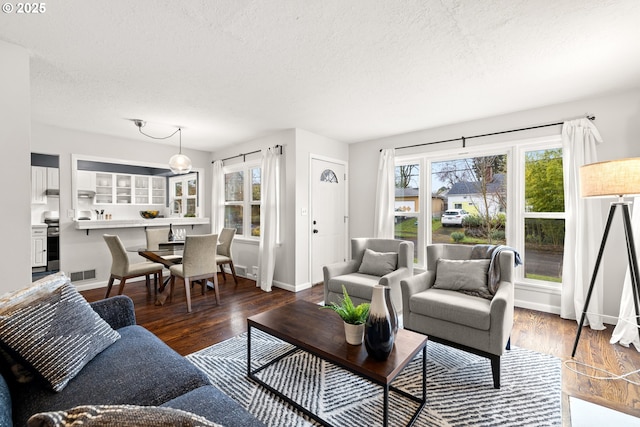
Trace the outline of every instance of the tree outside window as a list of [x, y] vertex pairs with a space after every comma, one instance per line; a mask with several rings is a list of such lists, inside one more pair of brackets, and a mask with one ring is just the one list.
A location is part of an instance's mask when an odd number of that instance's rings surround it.
[[565, 231], [562, 150], [558, 148], [525, 152], [525, 162], [524, 179], [525, 183], [524, 220], [524, 231], [525, 235], [524, 244], [525, 251], [524, 256], [525, 277], [531, 279], [556, 282], [561, 282], [564, 247], [564, 235]]

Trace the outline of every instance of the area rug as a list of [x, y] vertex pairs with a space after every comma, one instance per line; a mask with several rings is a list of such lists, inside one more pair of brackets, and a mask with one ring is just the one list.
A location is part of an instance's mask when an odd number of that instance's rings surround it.
[[[501, 390], [494, 390], [489, 360], [430, 341], [427, 347], [427, 403], [414, 426], [561, 426], [561, 362], [557, 358], [514, 346], [502, 356]], [[380, 387], [325, 361], [301, 351], [296, 352], [259, 373], [260, 378], [335, 426], [382, 425], [382, 391]], [[247, 378], [247, 337], [245, 333], [187, 356], [189, 360], [205, 372], [213, 383], [268, 426], [311, 426], [317, 424], [252, 381]], [[292, 346], [257, 330], [252, 329], [252, 363], [254, 368], [290, 350]], [[419, 397], [421, 389], [421, 354], [419, 354], [392, 384]], [[389, 426], [406, 425], [418, 405], [394, 393], [390, 393]]]

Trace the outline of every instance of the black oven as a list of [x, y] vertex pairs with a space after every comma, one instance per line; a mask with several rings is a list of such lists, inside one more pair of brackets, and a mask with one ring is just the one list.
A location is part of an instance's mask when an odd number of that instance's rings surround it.
[[45, 219], [45, 223], [47, 224], [47, 271], [58, 271], [59, 269], [59, 220]]

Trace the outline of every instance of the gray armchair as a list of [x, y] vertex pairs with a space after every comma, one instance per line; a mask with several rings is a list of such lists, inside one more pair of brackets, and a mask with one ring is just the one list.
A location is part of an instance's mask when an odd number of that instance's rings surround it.
[[[475, 252], [473, 246], [449, 244], [427, 245], [427, 271], [401, 281], [401, 286], [404, 309], [403, 323], [404, 328], [428, 335], [430, 340], [441, 343], [491, 359], [494, 388], [500, 388], [500, 357], [505, 349], [509, 349], [514, 312], [514, 252], [510, 250], [499, 250], [495, 253], [486, 251], [486, 246]], [[445, 268], [446, 262], [438, 264], [438, 260], [477, 260], [486, 258], [488, 264], [493, 259], [493, 272], [495, 292], [491, 299], [473, 295], [471, 291], [461, 292], [450, 288], [464, 287], [470, 277], [478, 278], [483, 275], [466, 270], [472, 263], [449, 263]], [[443, 277], [437, 282], [437, 267], [439, 266]], [[451, 286], [442, 285], [442, 280], [451, 280]], [[486, 274], [487, 280], [491, 282], [491, 274]]]
[[391, 298], [397, 313], [402, 313], [402, 299], [399, 280], [413, 276], [413, 242], [391, 239], [361, 238], [353, 238], [351, 242], [352, 259], [350, 261], [331, 264], [323, 267], [324, 279], [324, 304], [334, 302], [339, 303], [343, 297], [342, 286], [344, 285], [350, 297], [356, 305], [363, 302], [371, 302], [373, 286], [380, 284], [387, 286], [391, 289]]

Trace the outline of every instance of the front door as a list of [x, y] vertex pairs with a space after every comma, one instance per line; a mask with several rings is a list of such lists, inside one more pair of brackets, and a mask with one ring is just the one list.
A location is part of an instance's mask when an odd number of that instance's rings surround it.
[[311, 177], [311, 197], [312, 201], [311, 212], [311, 274], [312, 284], [323, 282], [323, 266], [329, 264], [346, 260], [346, 232], [347, 228], [346, 201], [345, 164], [312, 158]]

